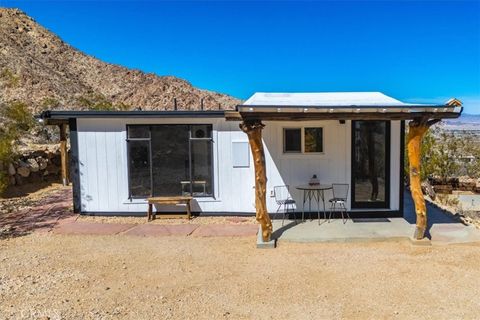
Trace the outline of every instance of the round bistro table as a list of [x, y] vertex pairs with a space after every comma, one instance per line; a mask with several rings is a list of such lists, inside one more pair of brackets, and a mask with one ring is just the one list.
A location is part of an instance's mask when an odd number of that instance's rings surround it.
[[[305, 221], [305, 204], [308, 199], [309, 205], [309, 215], [311, 220], [311, 203], [312, 199], [317, 200], [317, 206], [318, 216], [320, 216], [320, 209], [319, 211], [320, 203], [320, 198], [323, 204], [323, 208], [324, 218], [326, 217], [325, 202], [325, 196], [324, 191], [332, 189], [332, 185], [318, 184], [320, 185], [311, 185], [308, 184], [296, 186], [296, 189], [303, 191], [302, 219], [302, 221]], [[320, 225], [320, 218], [319, 223]]]

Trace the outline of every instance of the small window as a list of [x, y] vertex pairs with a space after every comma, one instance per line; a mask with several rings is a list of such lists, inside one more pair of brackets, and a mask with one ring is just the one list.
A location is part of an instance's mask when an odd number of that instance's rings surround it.
[[323, 152], [323, 128], [305, 128], [304, 145], [304, 152], [307, 153], [319, 153]]
[[301, 151], [301, 130], [300, 128], [297, 128], [293, 129], [284, 129], [284, 152], [287, 153], [300, 153]]

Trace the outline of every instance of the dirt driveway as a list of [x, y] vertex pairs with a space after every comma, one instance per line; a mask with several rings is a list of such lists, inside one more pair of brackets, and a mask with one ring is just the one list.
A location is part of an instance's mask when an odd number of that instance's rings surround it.
[[344, 319], [478, 319], [480, 315], [480, 246], [416, 247], [404, 242], [329, 244], [295, 244], [283, 243], [275, 250], [260, 250], [255, 248], [255, 239], [251, 237], [240, 238], [137, 237], [124, 235], [108, 236], [77, 236], [33, 233], [29, 235], [0, 241], [0, 319], [30, 318], [69, 319]]

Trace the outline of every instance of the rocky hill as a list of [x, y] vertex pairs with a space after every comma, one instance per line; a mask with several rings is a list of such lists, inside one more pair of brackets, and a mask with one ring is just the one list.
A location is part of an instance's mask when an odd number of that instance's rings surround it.
[[46, 109], [78, 110], [91, 109], [129, 109], [142, 108], [142, 110], [172, 110], [175, 98], [178, 109], [198, 110], [203, 102], [204, 109], [231, 109], [240, 101], [230, 96], [196, 88], [186, 81], [172, 76], [159, 76], [103, 62], [78, 50], [67, 44], [54, 34], [40, 25], [20, 10], [0, 8], [0, 103], [13, 100], [17, 100], [27, 103], [34, 113]]

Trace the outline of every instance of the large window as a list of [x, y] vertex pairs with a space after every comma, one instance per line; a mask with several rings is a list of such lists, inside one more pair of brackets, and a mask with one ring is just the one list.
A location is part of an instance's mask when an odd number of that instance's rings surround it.
[[283, 133], [283, 140], [284, 144], [283, 149], [284, 153], [323, 153], [323, 127], [307, 127], [305, 128], [284, 128]]
[[212, 169], [212, 125], [132, 125], [127, 127], [128, 140], [129, 180], [129, 192], [131, 198], [141, 198], [149, 196], [173, 196], [178, 195], [211, 196], [213, 188]]

